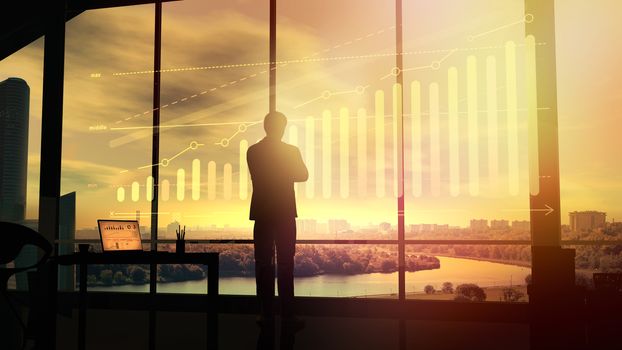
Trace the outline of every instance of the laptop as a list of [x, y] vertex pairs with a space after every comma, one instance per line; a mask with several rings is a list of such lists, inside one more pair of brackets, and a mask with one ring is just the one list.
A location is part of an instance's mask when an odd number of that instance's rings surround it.
[[141, 236], [139, 228], [139, 224], [137, 220], [98, 220], [98, 226], [102, 248], [102, 252], [115, 252], [119, 251], [124, 252], [142, 252], [143, 250]]

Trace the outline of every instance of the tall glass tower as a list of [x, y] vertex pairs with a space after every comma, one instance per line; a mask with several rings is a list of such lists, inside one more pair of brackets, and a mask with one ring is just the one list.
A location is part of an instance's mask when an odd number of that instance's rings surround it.
[[[30, 89], [26, 82], [19, 78], [10, 78], [0, 82], [0, 220], [25, 225], [27, 178], [28, 142], [29, 112], [29, 101]], [[15, 266], [27, 266], [36, 260], [36, 251], [34, 247], [28, 246], [23, 249], [15, 261]], [[27, 289], [27, 279], [24, 272], [16, 276], [17, 289], [22, 290]]]
[[21, 224], [25, 218], [27, 180], [28, 140], [29, 112], [29, 99], [30, 89], [26, 82], [19, 78], [10, 78], [0, 82], [0, 221], [7, 221]]

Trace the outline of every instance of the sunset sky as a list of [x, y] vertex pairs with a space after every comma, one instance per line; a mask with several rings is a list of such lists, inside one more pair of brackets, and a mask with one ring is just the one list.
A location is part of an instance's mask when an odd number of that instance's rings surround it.
[[[522, 0], [404, 0], [404, 101], [406, 149], [406, 224], [434, 223], [466, 226], [471, 218], [528, 220], [529, 216], [524, 51], [524, 12]], [[311, 160], [305, 133], [310, 122], [314, 127], [313, 198], [309, 198], [307, 183], [297, 187], [300, 218], [340, 218], [356, 224], [396, 222], [396, 201], [393, 195], [393, 166], [392, 69], [395, 64], [395, 30], [393, 1], [363, 0], [279, 1], [277, 36], [277, 84], [277, 108], [291, 120], [284, 141], [296, 139], [306, 160]], [[264, 136], [260, 122], [268, 110], [268, 1], [235, 0], [215, 1], [186, 0], [163, 5], [162, 70], [162, 115], [161, 157], [169, 159], [185, 151], [160, 170], [161, 178], [171, 181], [170, 200], [160, 202], [160, 227], [176, 220], [188, 225], [247, 227], [249, 198], [239, 199], [239, 141], [255, 142]], [[123, 217], [123, 213], [150, 212], [150, 205], [145, 196], [146, 177], [151, 174], [151, 109], [153, 70], [153, 5], [148, 5], [86, 12], [67, 23], [66, 42], [62, 193], [77, 191], [77, 228], [94, 227], [98, 218]], [[622, 109], [622, 71], [618, 65], [622, 55], [621, 2], [616, 0], [557, 0], [556, 5], [557, 63], [562, 223], [567, 223], [569, 210], [605, 210], [609, 221], [622, 219], [622, 175], [620, 124]], [[27, 218], [37, 217], [41, 113], [43, 39], [39, 40], [0, 62], [0, 80], [16, 76], [25, 79], [31, 88]], [[518, 118], [518, 194], [509, 193], [505, 84], [505, 45], [509, 40], [517, 44]], [[467, 56], [477, 59], [480, 181], [477, 195], [469, 192], [466, 122]], [[453, 66], [458, 73], [459, 148], [459, 195], [453, 196], [449, 189], [447, 149], [448, 71]], [[496, 58], [499, 145], [497, 182], [493, 181], [489, 168], [486, 68], [487, 57]], [[420, 81], [422, 122], [422, 195], [415, 195], [412, 150], [411, 81]], [[376, 184], [375, 103], [379, 90], [384, 93], [385, 196], [378, 197]], [[430, 167], [430, 86], [437, 82], [439, 97], [440, 168], [437, 175]], [[325, 146], [322, 142], [325, 110], [331, 114], [331, 191], [326, 195], [323, 180]], [[193, 159], [200, 159], [201, 197], [193, 200], [190, 187]], [[341, 157], [343, 125], [339, 118], [342, 107], [348, 110], [348, 157]], [[216, 166], [216, 197], [210, 200], [207, 163], [212, 160]], [[184, 168], [187, 186], [183, 201], [176, 198], [176, 173]], [[231, 164], [231, 200], [223, 192], [225, 163]], [[130, 200], [131, 186], [135, 180], [141, 185], [137, 202]], [[357, 169], [361, 158], [366, 158], [365, 186]], [[359, 156], [360, 137], [367, 137], [365, 157]], [[360, 108], [366, 109], [366, 129], [361, 129]], [[348, 174], [343, 180], [340, 164], [348, 159]], [[116, 199], [120, 186], [126, 194], [122, 203]], [[434, 175], [440, 179], [438, 192], [432, 189]], [[200, 146], [186, 151], [193, 141]], [[343, 181], [349, 185], [347, 193], [342, 190]]]

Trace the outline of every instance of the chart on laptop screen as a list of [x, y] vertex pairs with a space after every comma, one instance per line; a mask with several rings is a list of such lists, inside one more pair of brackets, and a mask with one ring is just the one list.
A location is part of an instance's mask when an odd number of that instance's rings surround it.
[[138, 222], [134, 221], [104, 220], [98, 220], [98, 223], [102, 246], [102, 250], [105, 252], [110, 251], [131, 251], [142, 250], [141, 240]]

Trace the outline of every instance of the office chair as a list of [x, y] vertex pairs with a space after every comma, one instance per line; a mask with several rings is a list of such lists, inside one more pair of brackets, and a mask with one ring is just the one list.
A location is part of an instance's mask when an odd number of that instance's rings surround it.
[[[53, 249], [52, 245], [42, 236], [35, 231], [27, 227], [18, 224], [6, 222], [0, 222], [0, 232], [2, 232], [2, 243], [0, 243], [0, 291], [19, 323], [25, 334], [27, 333], [27, 327], [14, 305], [11, 301], [7, 292], [9, 278], [18, 273], [33, 269], [37, 269], [48, 261]], [[16, 259], [23, 247], [28, 245], [32, 245], [42, 250], [44, 254], [37, 262], [29, 266], [8, 268], [4, 266]]]

